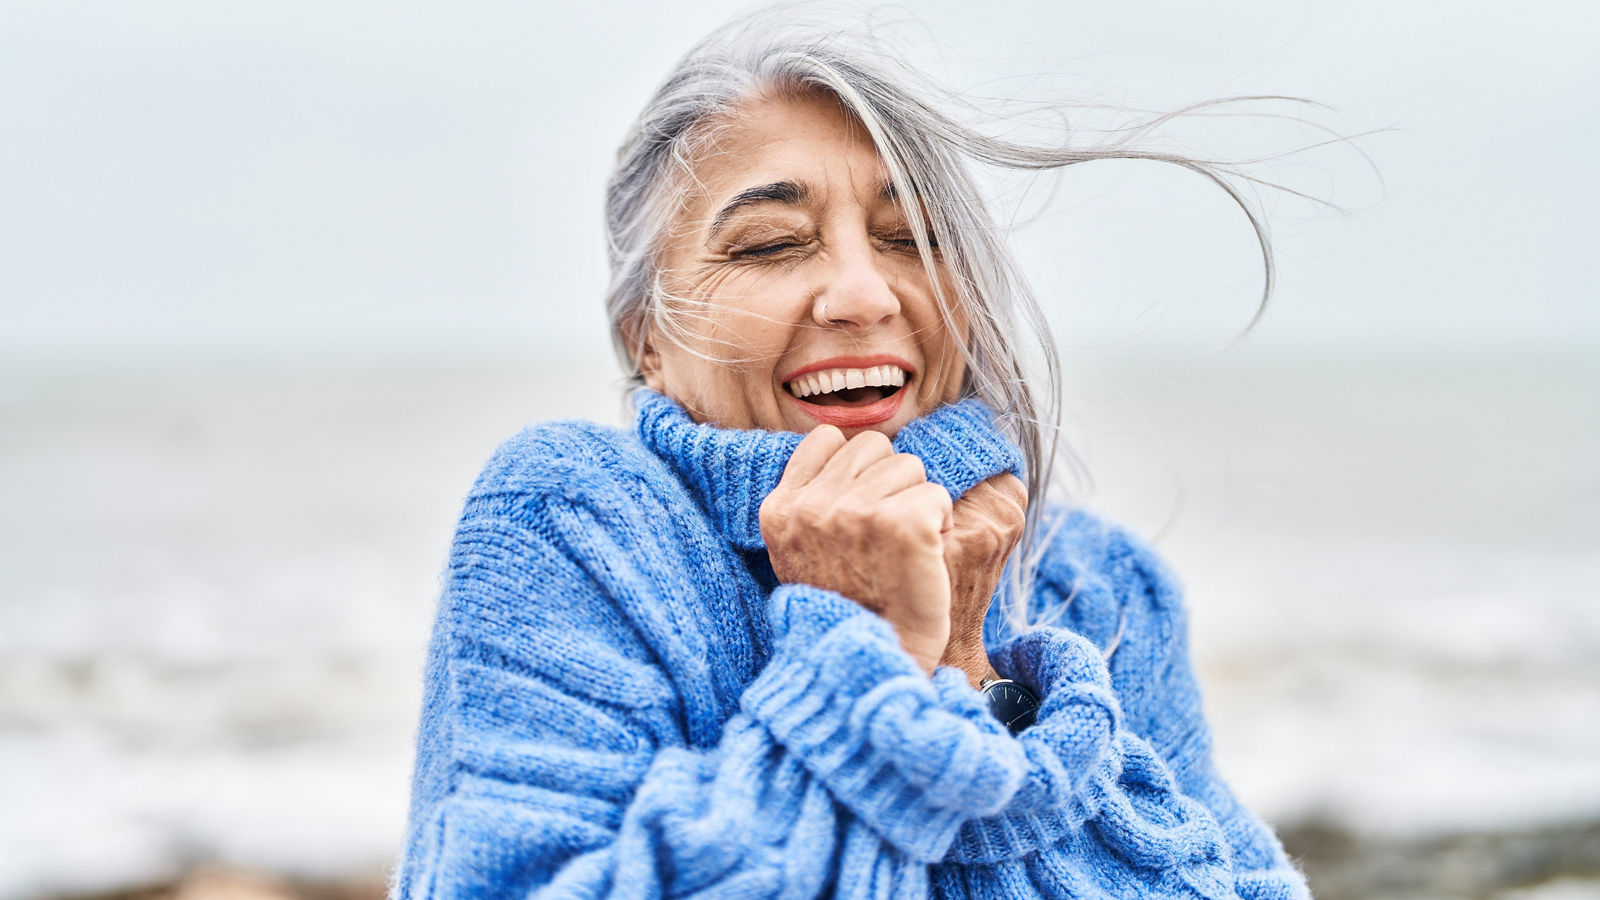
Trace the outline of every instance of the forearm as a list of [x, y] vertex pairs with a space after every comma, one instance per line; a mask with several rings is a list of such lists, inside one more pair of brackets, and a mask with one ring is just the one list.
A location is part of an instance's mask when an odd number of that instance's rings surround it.
[[[397, 896], [409, 898], [557, 896], [571, 898], [670, 896], [817, 897], [835, 885], [843, 896], [873, 896], [874, 880], [886, 881], [897, 895], [922, 895], [926, 866], [900, 852], [834, 801], [827, 787], [773, 742], [763, 727], [742, 715], [731, 721], [718, 747], [702, 752], [679, 747], [657, 751], [627, 798], [603, 798], [549, 790], [536, 785], [508, 782], [483, 771], [463, 775], [449, 796], [428, 812], [416, 842], [409, 848], [397, 881]], [[854, 848], [852, 859], [841, 858], [845, 843]]]
[[[714, 748], [696, 750], [677, 737], [661, 742], [673, 726], [669, 707], [634, 711], [621, 720], [586, 699], [556, 693], [521, 670], [551, 668], [535, 659], [509, 660], [493, 668], [459, 659], [440, 664], [446, 719], [425, 722], [424, 743], [436, 732], [441, 740], [419, 764], [450, 779], [419, 811], [398, 883], [404, 896], [525, 896], [542, 888], [565, 896], [606, 897], [619, 885], [648, 886], [662, 896], [733, 891], [745, 896], [813, 896], [832, 883], [841, 896], [871, 896], [877, 884], [921, 895], [927, 864], [940, 858], [965, 822], [997, 812], [1017, 789], [1027, 763], [1014, 741], [971, 709], [947, 710], [949, 695], [966, 688], [943, 672], [930, 681], [900, 649], [886, 624], [837, 594], [791, 585], [773, 594], [774, 655], [745, 693]], [[591, 644], [591, 655], [618, 652], [621, 637]]]
[[982, 708], [975, 695], [944, 669], [930, 681], [896, 645], [895, 633], [885, 622], [834, 593], [790, 584], [773, 593], [773, 629], [781, 634], [773, 660], [746, 692], [741, 706], [770, 729], [776, 739], [833, 788], [838, 800], [906, 853], [929, 862], [939, 859], [958, 828], [967, 820], [994, 814], [1006, 805], [1026, 777], [1027, 761], [1022, 750]]

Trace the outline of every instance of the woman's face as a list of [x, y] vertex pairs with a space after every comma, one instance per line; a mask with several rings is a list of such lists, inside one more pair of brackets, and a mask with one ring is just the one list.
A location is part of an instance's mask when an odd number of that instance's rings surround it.
[[837, 425], [851, 435], [870, 428], [891, 436], [904, 424], [957, 397], [965, 367], [959, 348], [966, 335], [950, 333], [938, 312], [930, 280], [919, 257], [905, 213], [895, 201], [881, 160], [863, 129], [830, 96], [807, 94], [750, 101], [717, 132], [713, 145], [694, 165], [689, 193], [663, 247], [663, 281], [677, 325], [672, 336], [652, 330], [639, 360], [646, 384], [681, 403], [697, 421], [724, 427], [808, 432], [822, 423]]

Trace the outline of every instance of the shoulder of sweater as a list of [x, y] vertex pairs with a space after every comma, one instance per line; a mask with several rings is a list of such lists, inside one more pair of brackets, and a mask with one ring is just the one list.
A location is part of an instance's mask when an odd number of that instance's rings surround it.
[[1151, 615], [1164, 619], [1184, 616], [1179, 583], [1147, 543], [1125, 527], [1082, 508], [1052, 504], [1041, 518], [1039, 555], [1036, 579], [1042, 589], [1041, 608], [1035, 611], [1035, 621], [1062, 621], [1103, 647], [1116, 644], [1129, 628], [1141, 629], [1152, 625]]
[[1084, 570], [1112, 574], [1137, 575], [1148, 580], [1170, 583], [1174, 581], [1166, 566], [1148, 543], [1128, 528], [1087, 509], [1052, 503], [1041, 516], [1041, 531], [1046, 543], [1045, 559], [1071, 563]]

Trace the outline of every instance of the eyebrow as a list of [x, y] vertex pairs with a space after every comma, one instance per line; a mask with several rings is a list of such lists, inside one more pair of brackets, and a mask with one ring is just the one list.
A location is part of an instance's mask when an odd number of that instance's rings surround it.
[[780, 181], [747, 189], [734, 196], [715, 215], [709, 228], [709, 235], [714, 237], [726, 224], [729, 218], [740, 209], [764, 203], [776, 203], [792, 206], [804, 203], [812, 196], [810, 189], [804, 184], [790, 181]]

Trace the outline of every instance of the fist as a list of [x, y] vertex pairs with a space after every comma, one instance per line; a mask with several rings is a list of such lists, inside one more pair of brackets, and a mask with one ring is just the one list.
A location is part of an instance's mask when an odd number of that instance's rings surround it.
[[1020, 540], [1026, 521], [1027, 489], [1021, 480], [1007, 472], [980, 483], [953, 504], [951, 529], [944, 534], [944, 558], [951, 584], [951, 635], [942, 663], [962, 668], [976, 679], [990, 672], [982, 639], [982, 625], [1008, 558]]
[[857, 602], [891, 622], [905, 650], [931, 673], [944, 654], [950, 635], [951, 589], [945, 534], [953, 525], [952, 503], [946, 489], [928, 482], [920, 458], [894, 452], [887, 436], [867, 430], [848, 440], [838, 428], [825, 424], [808, 433], [794, 453], [778, 486], [760, 506], [760, 525], [774, 571], [780, 582], [809, 584], [834, 591]]

